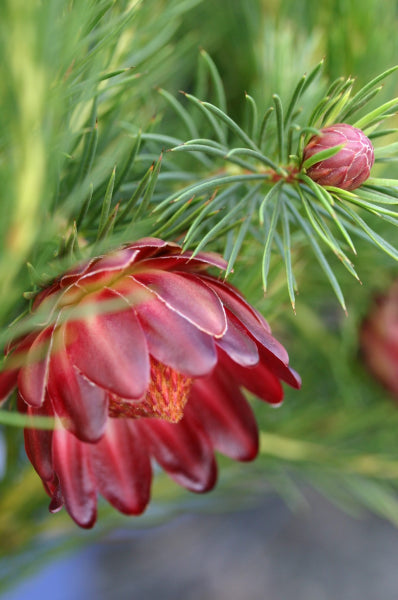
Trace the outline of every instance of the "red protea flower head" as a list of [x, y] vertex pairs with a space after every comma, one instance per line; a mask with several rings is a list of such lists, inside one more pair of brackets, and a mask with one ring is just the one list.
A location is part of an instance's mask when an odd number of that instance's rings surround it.
[[321, 129], [320, 134], [311, 138], [304, 150], [303, 157], [303, 162], [317, 153], [336, 146], [345, 145], [334, 156], [316, 163], [307, 169], [307, 174], [312, 180], [323, 186], [333, 186], [347, 190], [354, 190], [367, 180], [374, 162], [374, 148], [368, 137], [359, 129], [348, 124], [340, 123]]
[[385, 295], [378, 295], [368, 315], [362, 324], [360, 332], [360, 341], [361, 353], [370, 373], [398, 399], [398, 281], [396, 281]]
[[55, 417], [56, 426], [53, 431], [25, 429], [26, 452], [51, 497], [50, 510], [55, 511], [64, 505], [73, 519], [82, 527], [91, 527], [96, 519], [97, 494], [101, 494], [118, 510], [127, 514], [141, 514], [149, 501], [153, 458], [177, 482], [189, 490], [201, 493], [212, 488], [216, 480], [215, 450], [239, 461], [254, 460], [258, 450], [258, 430], [252, 411], [241, 391], [241, 386], [275, 406], [283, 400], [282, 380], [298, 389], [300, 379], [289, 366], [287, 352], [271, 334], [268, 324], [234, 287], [207, 273], [209, 267], [226, 268], [223, 259], [209, 252], [193, 256], [174, 244], [148, 237], [80, 265], [66, 273], [35, 299], [34, 312], [47, 315], [47, 322], [8, 348], [5, 371], [0, 375], [0, 397], [5, 397], [17, 386], [20, 410], [28, 415], [47, 415]]

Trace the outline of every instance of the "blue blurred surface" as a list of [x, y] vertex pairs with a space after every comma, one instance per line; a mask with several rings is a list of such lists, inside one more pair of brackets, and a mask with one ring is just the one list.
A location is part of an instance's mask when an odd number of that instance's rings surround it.
[[390, 524], [371, 516], [358, 520], [351, 518], [314, 493], [309, 493], [309, 507], [293, 514], [275, 497], [267, 497], [261, 506], [254, 509], [219, 514], [183, 516], [164, 525], [141, 531], [127, 530], [117, 531], [103, 541], [53, 563], [3, 596], [7, 600], [153, 600], [288, 600], [398, 600], [398, 572], [396, 566], [398, 551], [398, 531]]

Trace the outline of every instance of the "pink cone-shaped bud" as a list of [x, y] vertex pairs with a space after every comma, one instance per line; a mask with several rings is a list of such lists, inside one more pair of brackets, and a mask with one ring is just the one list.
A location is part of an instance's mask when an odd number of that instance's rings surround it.
[[312, 165], [307, 171], [308, 176], [317, 183], [323, 186], [333, 186], [347, 190], [354, 190], [369, 178], [371, 168], [374, 162], [374, 149], [371, 142], [361, 130], [348, 124], [340, 123], [321, 129], [321, 135], [312, 137], [304, 150], [303, 157], [303, 162], [320, 152], [336, 146], [344, 145], [344, 147], [333, 156]]
[[398, 399], [398, 281], [396, 281], [386, 295], [379, 296], [361, 327], [360, 336], [361, 353], [370, 373]]

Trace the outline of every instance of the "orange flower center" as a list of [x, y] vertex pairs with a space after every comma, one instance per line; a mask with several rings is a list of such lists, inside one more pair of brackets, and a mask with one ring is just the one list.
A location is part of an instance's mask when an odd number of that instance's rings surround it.
[[192, 379], [157, 361], [151, 357], [151, 380], [145, 398], [140, 402], [127, 401], [115, 396], [111, 396], [109, 407], [109, 417], [141, 418], [141, 417], [162, 419], [172, 423], [176, 423], [182, 419], [185, 405], [188, 399], [192, 383]]

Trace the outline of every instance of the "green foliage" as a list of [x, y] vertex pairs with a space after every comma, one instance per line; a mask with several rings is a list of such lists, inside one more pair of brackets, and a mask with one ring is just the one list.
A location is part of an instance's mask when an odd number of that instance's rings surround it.
[[[347, 250], [355, 256], [357, 252], [350, 233], [366, 238], [397, 260], [398, 252], [392, 245], [370, 227], [351, 205], [387, 220], [396, 226], [396, 181], [372, 179], [353, 193], [331, 187], [326, 189], [311, 180], [306, 174], [306, 169], [316, 162], [333, 156], [341, 147], [329, 149], [303, 162], [302, 153], [307, 140], [322, 127], [335, 122], [342, 122], [359, 114], [363, 115], [353, 124], [371, 135], [384, 120], [394, 115], [398, 102], [396, 97], [365, 113], [368, 103], [383, 89], [379, 84], [396, 71], [394, 67], [377, 76], [354, 94], [352, 78], [335, 80], [321, 95], [322, 85], [319, 81], [323, 61], [297, 82], [285, 109], [280, 96], [274, 93], [273, 104], [259, 121], [257, 104], [251, 96], [249, 102], [250, 116], [245, 130], [225, 112], [225, 94], [221, 87], [219, 75], [206, 53], [202, 51], [201, 56], [208, 71], [217, 105], [185, 93], [185, 98], [198, 110], [203, 122], [198, 125], [181, 104], [178, 108], [169, 95], [163, 96], [191, 132], [204, 131], [210, 126], [210, 138], [195, 138], [170, 148], [172, 154], [193, 153], [198, 162], [193, 183], [167, 196], [153, 208], [162, 224], [158, 231], [167, 236], [178, 233], [184, 238], [184, 247], [193, 247], [196, 253], [210, 242], [219, 241], [218, 248], [229, 261], [228, 272], [232, 270], [234, 261], [238, 258], [237, 247], [243, 242], [241, 217], [249, 194], [255, 210], [249, 210], [251, 221], [243, 232], [263, 239], [262, 273], [264, 291], [267, 287], [272, 250], [279, 252], [285, 265], [289, 297], [294, 308], [295, 301], [295, 278], [292, 265], [292, 252], [303, 232], [342, 306], [346, 310], [343, 293], [332, 268], [315, 238], [331, 250], [343, 265], [355, 278], [359, 279]], [[396, 142], [376, 147], [376, 161], [395, 158]], [[224, 237], [224, 247], [219, 233], [225, 229], [236, 237], [232, 244]], [[391, 134], [391, 130], [380, 130], [377, 139]], [[318, 90], [319, 100], [314, 107], [314, 88]], [[205, 171], [204, 178], [198, 181], [198, 170]], [[206, 155], [212, 159], [211, 166], [203, 159]], [[266, 125], [270, 131], [265, 135]], [[220, 209], [224, 214], [220, 219]]]

